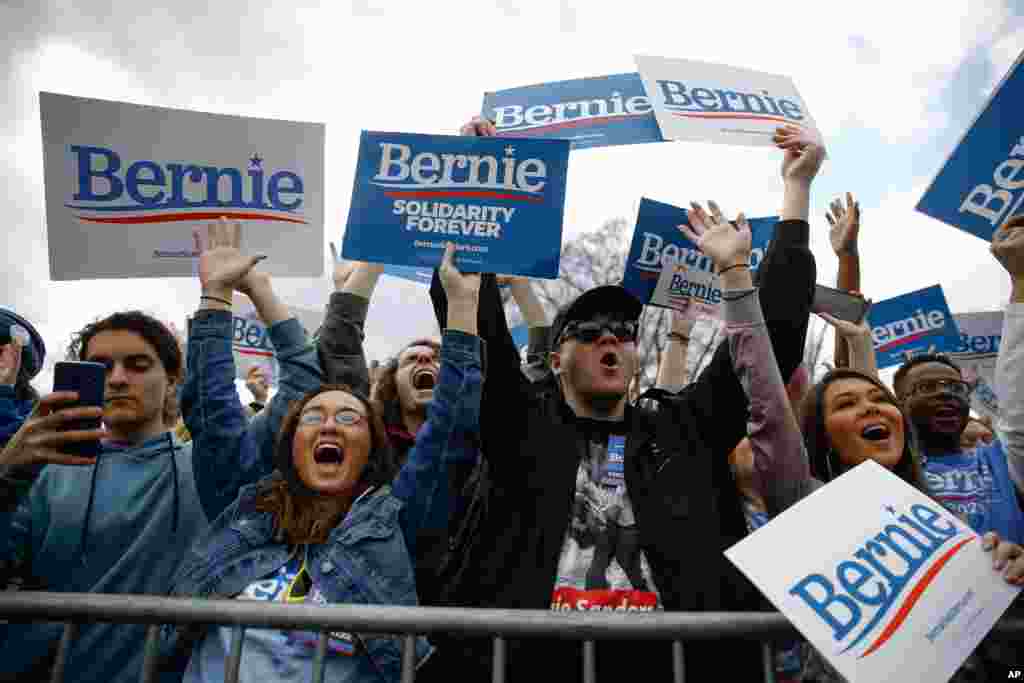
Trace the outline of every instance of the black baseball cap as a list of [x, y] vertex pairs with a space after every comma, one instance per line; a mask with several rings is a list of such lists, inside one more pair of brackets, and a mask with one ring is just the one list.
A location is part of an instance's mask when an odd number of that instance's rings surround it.
[[620, 285], [604, 285], [590, 289], [579, 296], [572, 302], [560, 310], [553, 321], [549, 338], [552, 350], [557, 348], [559, 340], [566, 325], [571, 322], [588, 320], [599, 314], [619, 316], [625, 321], [635, 321], [639, 319], [643, 306], [639, 299]]

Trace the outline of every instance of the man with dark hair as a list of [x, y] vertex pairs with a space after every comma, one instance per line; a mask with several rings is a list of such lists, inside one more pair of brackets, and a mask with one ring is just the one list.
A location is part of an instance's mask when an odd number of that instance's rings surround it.
[[[742, 508], [728, 465], [728, 455], [747, 432], [747, 398], [733, 365], [750, 359], [741, 341], [720, 346], [709, 367], [696, 382], [675, 393], [661, 392], [656, 412], [629, 404], [626, 394], [638, 364], [636, 345], [641, 302], [619, 285], [589, 289], [562, 311], [551, 328], [550, 374], [533, 382], [521, 369], [520, 355], [507, 324], [495, 278], [485, 275], [481, 285], [479, 333], [487, 348], [486, 378], [481, 408], [482, 451], [492, 477], [488, 512], [456, 603], [486, 608], [633, 611], [743, 611], [761, 607], [759, 592], [724, 558], [723, 551], [746, 534]], [[749, 273], [749, 240], [742, 250], [729, 239], [714, 257], [722, 282], [725, 315], [738, 341], [745, 331], [766, 323], [782, 375], [788, 378], [801, 359], [815, 279], [814, 258], [808, 248], [807, 214], [810, 184], [824, 157], [823, 147], [788, 129], [776, 140], [786, 151], [782, 171], [785, 187], [784, 208], [754, 288]], [[506, 660], [508, 680], [573, 680], [580, 670], [580, 644], [556, 640], [510, 640]], [[672, 680], [671, 653], [666, 642], [634, 641], [627, 643], [603, 642], [597, 646], [596, 665], [602, 680]], [[756, 643], [727, 639], [686, 649], [686, 678], [709, 681], [717, 670], [730, 680], [754, 680], [762, 674], [760, 649]], [[492, 651], [488, 640], [452, 637], [423, 668], [426, 680], [487, 680]], [[713, 205], [713, 220], [697, 207], [690, 213], [714, 224], [708, 231], [727, 235], [736, 231]], [[445, 320], [447, 303], [436, 277], [431, 292], [438, 321]], [[479, 118], [469, 125], [477, 135], [494, 135], [493, 125]], [[613, 524], [614, 538], [600, 544], [593, 539]], [[781, 507], [785, 494], [772, 490], [768, 507]]]
[[1021, 392], [1016, 386], [1023, 380], [1024, 359], [1019, 358], [1019, 320], [1015, 312], [1020, 304], [1014, 298], [1007, 308], [1004, 320], [1003, 340], [998, 357], [996, 380], [1000, 388], [1002, 423], [997, 428], [998, 437], [987, 443], [979, 442], [972, 448], [963, 448], [962, 437], [969, 423], [971, 386], [964, 380], [960, 368], [949, 358], [940, 354], [921, 354], [910, 359], [899, 368], [894, 377], [894, 389], [913, 425], [921, 450], [926, 483], [930, 493], [948, 509], [979, 533], [994, 531], [1002, 538], [1017, 543], [1024, 543], [1024, 513], [1021, 508], [1024, 492], [1024, 423], [1015, 406]]
[[[119, 312], [87, 326], [73, 337], [69, 355], [75, 360], [98, 362], [106, 367], [104, 407], [65, 407], [77, 399], [75, 392], [54, 392], [42, 398], [37, 409], [0, 453], [0, 577], [23, 575], [27, 586], [49, 591], [164, 595], [191, 544], [235, 497], [240, 486], [271, 471], [274, 438], [290, 400], [321, 383], [315, 350], [307, 344], [300, 325], [276, 298], [265, 275], [250, 271], [256, 261], [238, 253], [238, 226], [211, 225], [211, 248], [202, 251], [199, 270], [204, 294], [190, 331], [188, 373], [182, 391], [182, 413], [194, 439], [186, 445], [176, 440], [167, 423], [167, 407], [185, 365], [175, 335], [161, 322], [139, 311]], [[252, 423], [229, 424], [223, 402], [238, 401], [231, 352], [231, 290], [248, 294], [268, 327], [282, 368], [281, 391]], [[66, 662], [77, 682], [126, 683], [140, 679], [145, 626], [99, 622], [82, 626]], [[0, 631], [0, 670], [18, 679], [37, 679], [60, 640], [61, 624], [5, 624]], [[100, 439], [101, 456], [89, 459], [65, 452], [69, 444]], [[61, 431], [61, 427], [76, 418], [101, 418], [106, 429]]]

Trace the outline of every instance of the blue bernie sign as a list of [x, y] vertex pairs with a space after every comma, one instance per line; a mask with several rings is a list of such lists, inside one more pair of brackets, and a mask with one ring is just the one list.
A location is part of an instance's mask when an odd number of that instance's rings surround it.
[[962, 341], [940, 285], [935, 285], [874, 304], [866, 317], [871, 331], [878, 367], [883, 368], [900, 365], [914, 355], [921, 353], [954, 352]]
[[465, 272], [490, 272], [552, 279], [558, 276], [569, 147], [568, 141], [531, 139], [511, 140], [494, 137], [443, 136], [363, 131], [361, 137], [353, 193], [342, 249], [343, 258], [428, 269], [439, 265], [447, 242], [456, 243], [456, 265]]
[[[672, 205], [644, 198], [640, 202], [636, 225], [624, 272], [623, 286], [646, 304], [657, 303], [651, 301], [664, 265], [673, 265], [681, 259], [691, 268], [710, 272], [714, 269], [710, 258], [705, 255], [679, 231], [677, 225], [689, 223], [687, 210]], [[778, 217], [749, 218], [752, 234], [751, 268], [756, 270], [764, 258], [778, 221]]]
[[918, 211], [987, 241], [1004, 221], [1018, 213], [1024, 200], [1024, 124], [1019, 115], [1024, 102], [1024, 71], [1018, 58], [938, 173], [916, 207]]
[[662, 136], [639, 74], [627, 73], [533, 85], [486, 93], [482, 110], [483, 116], [494, 122], [500, 136], [555, 138], [571, 140], [573, 149], [666, 141]]

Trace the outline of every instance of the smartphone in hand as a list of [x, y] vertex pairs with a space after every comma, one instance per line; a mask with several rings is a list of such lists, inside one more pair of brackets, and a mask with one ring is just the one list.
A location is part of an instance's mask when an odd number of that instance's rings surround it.
[[[53, 391], [73, 391], [78, 393], [79, 401], [63, 407], [103, 407], [104, 400], [106, 369], [103, 364], [90, 362], [68, 362], [56, 362]], [[97, 457], [100, 452], [100, 441], [96, 440], [71, 443], [61, 446], [58, 450], [73, 455], [84, 457]], [[73, 431], [99, 429], [101, 425], [101, 418], [82, 418], [66, 424], [60, 431]]]
[[854, 294], [818, 284], [816, 286], [811, 311], [815, 313], [827, 313], [841, 320], [859, 324], [867, 312], [870, 306], [870, 302], [862, 297]]

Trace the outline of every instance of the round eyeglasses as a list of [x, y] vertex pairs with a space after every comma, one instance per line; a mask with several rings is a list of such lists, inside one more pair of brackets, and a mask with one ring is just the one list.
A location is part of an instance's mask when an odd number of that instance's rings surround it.
[[[327, 412], [320, 408], [311, 408], [302, 412], [299, 419], [299, 423], [304, 426], [310, 426], [321, 427], [327, 422]], [[348, 408], [344, 408], [335, 413], [333, 417], [335, 424], [343, 426], [354, 426], [364, 421], [366, 417], [354, 409]]]

